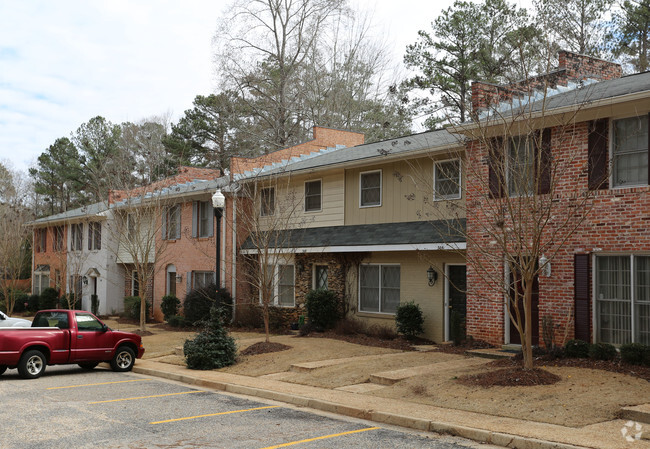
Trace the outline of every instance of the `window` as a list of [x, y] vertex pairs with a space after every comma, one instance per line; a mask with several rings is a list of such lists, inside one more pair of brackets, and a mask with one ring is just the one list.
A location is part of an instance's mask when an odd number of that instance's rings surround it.
[[83, 231], [83, 223], [71, 224], [71, 251], [82, 251]]
[[211, 271], [194, 271], [193, 276], [192, 283], [193, 289], [203, 288], [215, 283], [215, 273]]
[[40, 295], [44, 290], [50, 286], [50, 265], [38, 265], [34, 271], [33, 294]]
[[360, 174], [360, 207], [368, 207], [381, 206], [382, 180], [382, 174], [381, 170], [376, 170], [378, 171], [364, 172]]
[[316, 265], [314, 271], [314, 280], [315, 278], [314, 287], [316, 289], [328, 289], [328, 266], [324, 265]]
[[278, 297], [277, 301], [278, 305], [288, 307], [293, 307], [295, 304], [294, 279], [294, 265], [278, 265]]
[[321, 197], [321, 191], [322, 189], [321, 180], [317, 180], [315, 181], [311, 181], [305, 182], [305, 211], [307, 212], [320, 211], [322, 202]]
[[88, 225], [88, 250], [101, 250], [101, 232], [102, 228], [101, 223], [97, 222], [90, 222]]
[[207, 201], [193, 202], [193, 212], [192, 235], [194, 237], [203, 238], [208, 237], [212, 237], [213, 233], [213, 209], [211, 203]]
[[126, 218], [127, 218], [127, 236], [128, 240], [132, 243], [135, 243], [136, 239], [136, 216], [133, 214], [128, 214]]
[[275, 207], [275, 190], [274, 186], [269, 188], [263, 188], [260, 195], [261, 205], [260, 212], [261, 216], [270, 216], [274, 215]]
[[442, 161], [434, 163], [434, 198], [437, 200], [452, 199], [457, 199], [461, 198], [461, 185], [460, 160], [454, 160]]
[[507, 181], [508, 191], [510, 196], [518, 196], [529, 195], [534, 192], [535, 172], [535, 162], [534, 139], [525, 137], [514, 137], [510, 142], [506, 164], [507, 162]]
[[86, 313], [79, 313], [75, 313], [77, 323], [77, 327], [79, 331], [103, 331], [103, 327], [102, 323], [90, 314]]
[[359, 310], [363, 312], [395, 313], [400, 301], [400, 265], [360, 265], [359, 270]]
[[64, 227], [62, 226], [58, 226], [53, 228], [53, 250], [59, 252], [63, 250], [64, 234]]
[[131, 276], [131, 296], [138, 296], [140, 295], [139, 282], [138, 275], [137, 271], [132, 271]]
[[612, 157], [613, 171], [613, 185], [617, 187], [641, 185], [648, 185], [648, 119], [646, 115], [642, 117], [632, 117], [613, 121]]
[[163, 217], [163, 239], [168, 240], [175, 240], [180, 238], [181, 222], [181, 210], [180, 205], [176, 204], [177, 205], [170, 206], [165, 209]]
[[47, 248], [46, 246], [47, 240], [47, 229], [37, 229], [35, 232], [35, 244], [36, 252], [46, 252]]
[[596, 277], [595, 286], [596, 300], [597, 340], [604, 343], [619, 344], [634, 342], [646, 345], [650, 344], [650, 256], [623, 255], [625, 256], [596, 256]]

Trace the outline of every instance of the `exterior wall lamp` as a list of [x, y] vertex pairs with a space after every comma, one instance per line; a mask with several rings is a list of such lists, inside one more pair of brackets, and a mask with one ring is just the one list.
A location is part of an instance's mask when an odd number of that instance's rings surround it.
[[438, 274], [436, 270], [435, 270], [431, 265], [427, 271], [428, 285], [430, 286], [434, 286], [438, 278]]
[[83, 285], [86, 286], [87, 286], [89, 281], [88, 282], [88, 278], [87, 276], [83, 276], [82, 279]]
[[177, 274], [175, 277], [176, 283], [181, 283], [182, 281], [182, 274]]
[[550, 262], [545, 255], [542, 255], [539, 259], [539, 265], [541, 273], [542, 274], [546, 277], [550, 277], [551, 275], [551, 264]]

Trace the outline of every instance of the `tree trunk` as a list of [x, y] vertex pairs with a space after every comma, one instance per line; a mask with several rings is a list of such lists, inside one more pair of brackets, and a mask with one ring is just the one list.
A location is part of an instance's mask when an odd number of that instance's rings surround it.
[[140, 309], [140, 330], [143, 332], [147, 331], [146, 330], [146, 293], [145, 293], [141, 296]]
[[532, 291], [533, 283], [532, 279], [525, 279], [524, 302], [524, 329], [522, 341], [522, 351], [523, 355], [524, 369], [533, 369], [532, 342]]
[[269, 323], [270, 319], [269, 318], [269, 307], [267, 303], [266, 302], [263, 306], [263, 314], [265, 333], [265, 342], [268, 343], [270, 342], [270, 338]]

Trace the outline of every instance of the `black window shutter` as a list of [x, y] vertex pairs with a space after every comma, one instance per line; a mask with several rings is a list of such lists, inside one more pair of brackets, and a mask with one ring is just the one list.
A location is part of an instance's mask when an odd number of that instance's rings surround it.
[[590, 256], [587, 254], [578, 254], [574, 256], [574, 284], [575, 306], [575, 339], [590, 342], [590, 314], [589, 310], [590, 302], [590, 287], [589, 283], [590, 267]]
[[503, 138], [499, 137], [490, 140], [488, 145], [489, 189], [489, 198], [501, 198], [504, 194], [504, 184], [503, 180], [504, 172], [502, 148], [503, 144]]
[[[536, 149], [539, 153], [535, 157], [537, 182], [537, 194], [547, 194], [550, 192], [551, 184], [551, 165], [552, 161], [551, 148], [551, 128], [546, 128], [542, 131], [541, 138], [541, 147]], [[535, 139], [537, 143], [539, 140]]]
[[590, 190], [609, 189], [608, 180], [608, 143], [609, 119], [599, 119], [589, 123], [588, 146], [588, 185]]

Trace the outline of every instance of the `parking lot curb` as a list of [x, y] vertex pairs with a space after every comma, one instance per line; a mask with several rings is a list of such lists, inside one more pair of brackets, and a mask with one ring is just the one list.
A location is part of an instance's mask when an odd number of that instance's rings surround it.
[[387, 412], [353, 407], [325, 400], [232, 383], [213, 380], [135, 365], [132, 372], [145, 375], [163, 378], [201, 387], [261, 398], [336, 414], [422, 431], [456, 436], [482, 443], [487, 443], [507, 448], [526, 449], [588, 449], [583, 446], [578, 446], [526, 437], [518, 435], [504, 433], [434, 421]]

